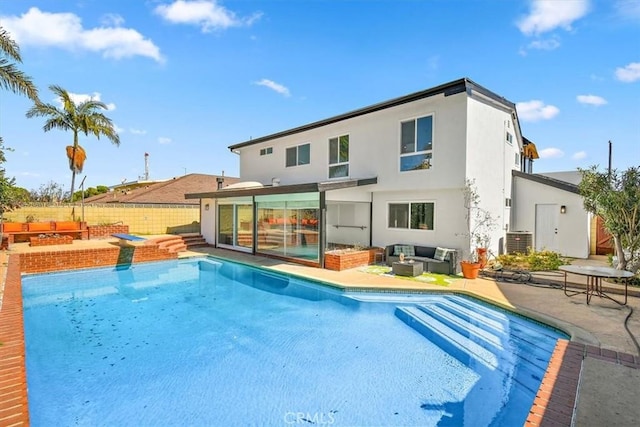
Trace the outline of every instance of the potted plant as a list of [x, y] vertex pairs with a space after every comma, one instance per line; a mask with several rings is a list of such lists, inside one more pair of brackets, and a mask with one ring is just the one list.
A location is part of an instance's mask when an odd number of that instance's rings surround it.
[[491, 233], [497, 226], [496, 218], [488, 211], [480, 207], [480, 198], [475, 185], [475, 180], [467, 179], [463, 192], [464, 192], [465, 213], [467, 224], [467, 233], [464, 235], [469, 238], [470, 250], [466, 259], [463, 259], [460, 264], [464, 278], [474, 279], [478, 277], [480, 269], [486, 265], [487, 259], [487, 251], [491, 242]]

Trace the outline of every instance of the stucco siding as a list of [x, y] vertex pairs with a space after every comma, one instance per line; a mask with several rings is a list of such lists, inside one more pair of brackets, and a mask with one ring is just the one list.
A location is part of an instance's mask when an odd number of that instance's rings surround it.
[[533, 233], [535, 245], [536, 233], [536, 205], [556, 205], [559, 213], [560, 206], [566, 206], [566, 213], [558, 215], [557, 235], [560, 253], [565, 256], [579, 258], [587, 258], [589, 254], [590, 221], [589, 214], [584, 210], [582, 197], [577, 194], [519, 177], [514, 177], [514, 197], [513, 201], [517, 208], [513, 216], [512, 231], [529, 231]]

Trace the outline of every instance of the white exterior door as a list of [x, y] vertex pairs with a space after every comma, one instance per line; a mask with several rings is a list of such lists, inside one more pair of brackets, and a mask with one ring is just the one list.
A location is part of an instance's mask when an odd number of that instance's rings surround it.
[[546, 250], [557, 252], [559, 252], [558, 237], [558, 224], [559, 206], [556, 204], [536, 204], [535, 231], [535, 247], [537, 251]]

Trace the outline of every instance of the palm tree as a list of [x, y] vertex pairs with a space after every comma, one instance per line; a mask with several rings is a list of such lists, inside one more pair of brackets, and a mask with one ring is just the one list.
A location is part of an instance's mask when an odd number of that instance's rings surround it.
[[[0, 26], [0, 88], [11, 91], [20, 95], [25, 95], [35, 102], [39, 102], [37, 89], [30, 78], [20, 71], [11, 60], [22, 63], [18, 44], [10, 37], [8, 32], [4, 28]], [[2, 214], [12, 210], [19, 205], [15, 190], [15, 180], [12, 178], [7, 178], [2, 164], [6, 162], [5, 152], [8, 148], [4, 147], [2, 138], [0, 135], [0, 223], [2, 220]]]
[[37, 117], [48, 117], [43, 127], [44, 132], [55, 129], [73, 132], [73, 145], [66, 147], [66, 151], [72, 173], [71, 189], [69, 194], [73, 195], [75, 187], [75, 179], [77, 172], [81, 174], [86, 156], [85, 151], [78, 143], [79, 132], [87, 136], [91, 134], [98, 138], [105, 135], [114, 145], [118, 146], [120, 142], [119, 136], [115, 129], [111, 120], [98, 110], [107, 109], [106, 104], [92, 99], [76, 104], [66, 90], [57, 85], [52, 85], [48, 88], [58, 97], [62, 104], [62, 108], [49, 104], [37, 103], [25, 113], [28, 118]]
[[18, 69], [15, 64], [10, 61], [11, 60], [21, 63], [22, 61], [18, 45], [10, 36], [6, 30], [0, 26], [0, 86], [4, 89], [9, 90], [17, 94], [25, 95], [35, 102], [38, 102], [38, 92], [30, 77], [26, 76], [23, 72]]

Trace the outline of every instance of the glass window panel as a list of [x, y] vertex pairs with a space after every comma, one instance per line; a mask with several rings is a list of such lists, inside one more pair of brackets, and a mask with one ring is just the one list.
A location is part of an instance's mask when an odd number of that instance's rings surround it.
[[434, 203], [411, 203], [411, 228], [415, 229], [434, 230]]
[[310, 144], [303, 144], [305, 145], [300, 145], [298, 148], [298, 165], [302, 165], [309, 164], [310, 162]]
[[344, 135], [339, 138], [340, 141], [339, 146], [339, 157], [338, 161], [341, 162], [348, 162], [349, 160], [349, 137], [348, 135]]
[[236, 227], [237, 233], [235, 245], [242, 247], [251, 248], [253, 247], [253, 207], [250, 203], [249, 205], [236, 205]]
[[286, 167], [296, 166], [297, 164], [297, 147], [286, 148]]
[[417, 147], [416, 151], [426, 151], [432, 149], [432, 116], [429, 116], [418, 119], [417, 128]]
[[333, 138], [329, 140], [329, 164], [334, 164], [339, 162], [338, 148], [338, 138]]
[[428, 169], [432, 166], [431, 153], [426, 154], [422, 154], [410, 156], [404, 156], [400, 158], [401, 165], [400, 166], [401, 171], [407, 171], [424, 169]]
[[402, 154], [415, 152], [415, 121], [409, 121], [401, 123], [401, 152]]
[[405, 203], [406, 204], [389, 204], [389, 222], [388, 224], [389, 228], [408, 228], [409, 205]]
[[329, 168], [329, 178], [348, 177], [349, 175], [349, 168], [348, 164], [343, 165], [333, 166]]
[[234, 206], [232, 205], [218, 205], [218, 244], [233, 245], [233, 232]]

